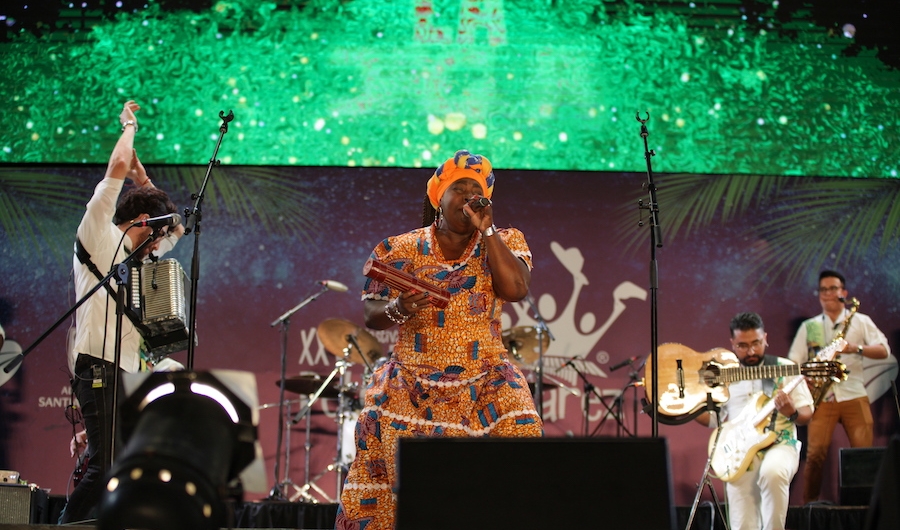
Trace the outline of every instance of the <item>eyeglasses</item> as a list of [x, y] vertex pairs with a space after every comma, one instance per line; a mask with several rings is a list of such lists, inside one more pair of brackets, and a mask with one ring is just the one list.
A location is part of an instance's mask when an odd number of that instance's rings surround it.
[[764, 343], [757, 339], [749, 344], [745, 343], [738, 343], [733, 345], [735, 350], [740, 351], [746, 351], [750, 349], [757, 350], [757, 351], [762, 347]]
[[830, 286], [826, 287], [820, 287], [812, 293], [817, 294], [836, 293], [844, 288], [841, 286]]

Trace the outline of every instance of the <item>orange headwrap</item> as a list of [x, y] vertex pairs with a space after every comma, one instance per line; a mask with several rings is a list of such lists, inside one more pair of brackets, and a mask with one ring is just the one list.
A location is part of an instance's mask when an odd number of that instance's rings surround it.
[[464, 178], [472, 178], [481, 184], [485, 198], [491, 198], [494, 187], [495, 179], [490, 161], [482, 155], [474, 155], [466, 150], [460, 150], [455, 153], [454, 157], [449, 159], [439, 166], [428, 182], [426, 192], [432, 206], [437, 209], [443, 194], [452, 182]]

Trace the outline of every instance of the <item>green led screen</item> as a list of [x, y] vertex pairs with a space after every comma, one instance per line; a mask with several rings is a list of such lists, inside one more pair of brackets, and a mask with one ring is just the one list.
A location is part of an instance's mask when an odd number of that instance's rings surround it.
[[118, 110], [127, 98], [141, 103], [138, 151], [146, 164], [207, 164], [219, 138], [219, 111], [235, 113], [217, 156], [225, 164], [255, 165], [430, 167], [462, 147], [491, 156], [499, 167], [524, 169], [642, 171], [647, 168], [636, 112], [649, 113], [649, 142], [655, 171], [696, 173], [898, 177], [900, 145], [900, 74], [884, 42], [871, 43], [875, 16], [856, 9], [827, 18], [821, 11], [824, 2], [724, 0], [715, 1], [491, 0], [236, 0], [216, 2], [159, 1], [21, 2], [0, 8], [3, 23], [0, 131], [0, 163], [105, 163], [118, 131]]

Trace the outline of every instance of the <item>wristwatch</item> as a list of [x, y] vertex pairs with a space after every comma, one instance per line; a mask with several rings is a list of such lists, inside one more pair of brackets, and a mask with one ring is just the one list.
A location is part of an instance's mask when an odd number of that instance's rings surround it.
[[860, 355], [864, 354], [863, 353], [863, 345], [858, 345], [857, 352]]
[[799, 412], [795, 410], [795, 412], [787, 418], [793, 423], [795, 423], [798, 417], [799, 413]]
[[492, 225], [491, 226], [484, 230], [483, 235], [485, 237], [489, 237], [494, 235], [497, 231], [496, 226]]

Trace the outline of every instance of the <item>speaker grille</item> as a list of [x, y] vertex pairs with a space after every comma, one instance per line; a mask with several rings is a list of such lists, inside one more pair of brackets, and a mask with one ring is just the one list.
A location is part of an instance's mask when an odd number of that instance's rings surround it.
[[40, 515], [47, 513], [47, 494], [42, 490], [32, 490], [28, 485], [8, 484], [0, 484], [0, 523], [7, 524], [27, 524], [43, 522], [38, 520]]

